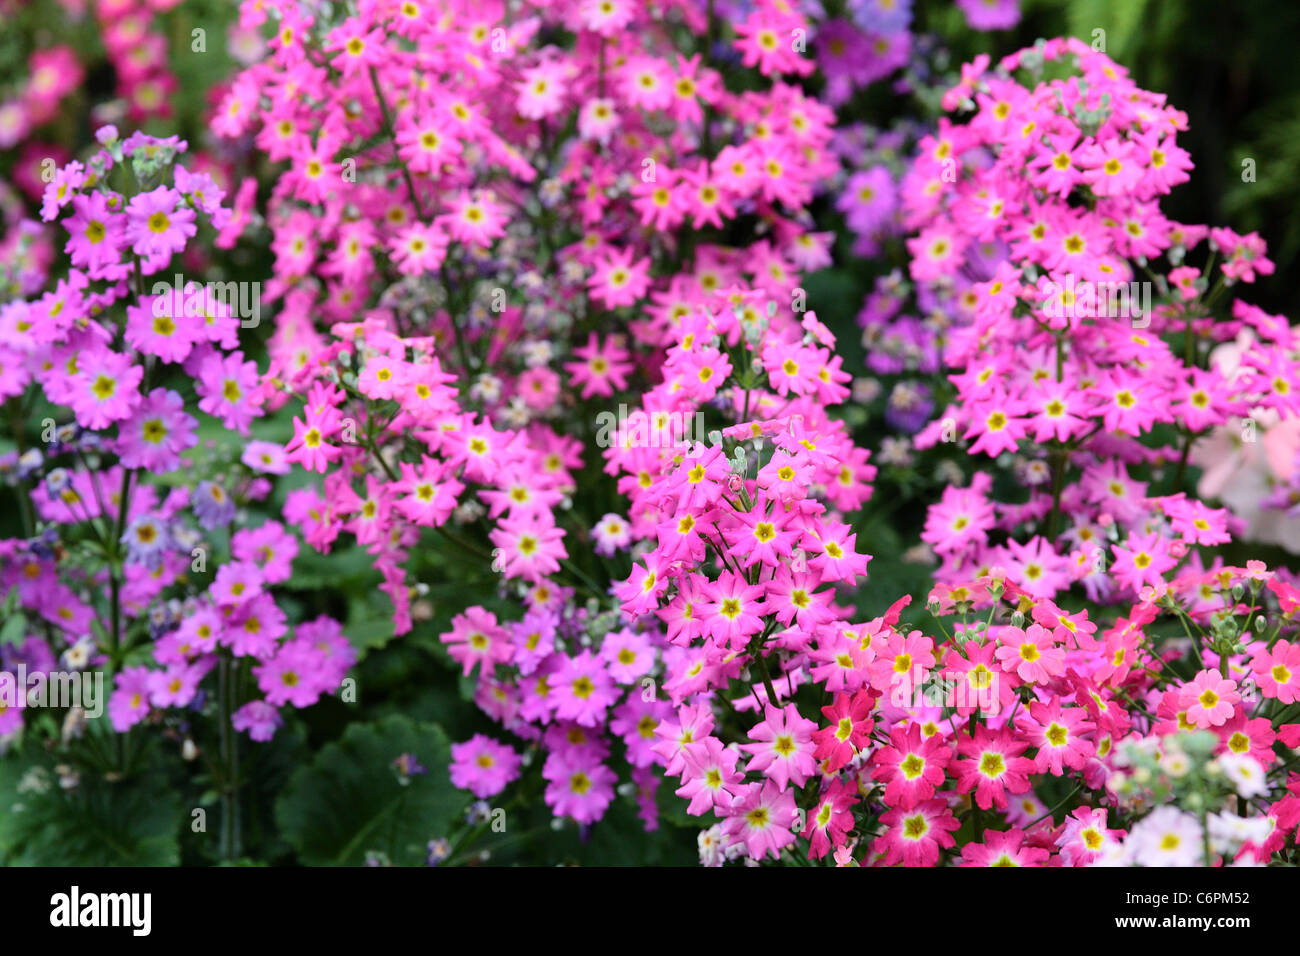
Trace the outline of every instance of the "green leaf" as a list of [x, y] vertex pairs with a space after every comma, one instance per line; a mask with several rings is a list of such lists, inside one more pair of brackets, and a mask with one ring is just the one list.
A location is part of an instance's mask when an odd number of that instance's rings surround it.
[[349, 619], [344, 627], [344, 633], [360, 656], [365, 656], [371, 649], [381, 648], [394, 638], [395, 630], [391, 604], [387, 598], [381, 595], [376, 600], [359, 599], [351, 603], [349, 609]]
[[14, 613], [6, 618], [4, 622], [0, 627], [0, 645], [20, 643], [24, 637], [27, 625], [26, 617], [21, 613]]
[[[421, 865], [429, 840], [445, 835], [468, 803], [468, 797], [452, 785], [449, 778], [450, 744], [443, 730], [435, 724], [416, 723], [398, 715], [374, 723], [351, 725], [340, 740], [324, 746], [311, 764], [296, 771], [276, 805], [276, 820], [284, 836], [298, 853], [302, 863], [310, 865], [361, 865], [368, 851], [384, 852], [395, 865]], [[400, 785], [392, 762], [405, 752], [413, 755], [428, 772]]]
[[50, 767], [41, 762], [11, 756], [0, 762], [0, 857], [9, 866], [174, 866], [180, 864], [179, 835], [183, 812], [176, 794], [158, 775], [146, 775], [114, 784], [85, 774], [73, 790], [64, 790]]

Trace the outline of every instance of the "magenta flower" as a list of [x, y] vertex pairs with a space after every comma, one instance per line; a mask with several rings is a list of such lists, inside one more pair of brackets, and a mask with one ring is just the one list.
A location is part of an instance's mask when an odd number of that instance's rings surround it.
[[188, 240], [196, 235], [195, 213], [187, 207], [180, 205], [181, 196], [175, 189], [160, 185], [151, 191], [137, 195], [127, 204], [125, 237], [133, 252], [149, 260], [165, 259], [183, 250]]
[[452, 783], [459, 788], [468, 790], [481, 799], [489, 798], [504, 790], [507, 785], [518, 778], [521, 764], [520, 756], [511, 748], [482, 734], [476, 734], [467, 741], [451, 746], [452, 760], [450, 771]]

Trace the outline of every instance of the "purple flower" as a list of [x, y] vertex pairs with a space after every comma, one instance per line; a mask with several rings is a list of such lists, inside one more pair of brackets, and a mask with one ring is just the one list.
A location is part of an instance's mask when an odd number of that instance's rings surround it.
[[47, 222], [56, 219], [60, 210], [69, 203], [85, 180], [85, 168], [82, 163], [74, 160], [56, 171], [54, 178], [45, 188], [41, 212], [41, 219]]
[[203, 481], [196, 487], [193, 502], [194, 510], [201, 526], [209, 531], [229, 523], [235, 516], [235, 505], [222, 487], [213, 481]]
[[151, 671], [145, 667], [131, 667], [120, 672], [115, 679], [116, 687], [109, 700], [108, 710], [111, 722], [115, 731], [122, 733], [146, 717], [150, 709]]
[[898, 192], [889, 170], [882, 165], [856, 173], [848, 179], [843, 192], [835, 205], [845, 215], [849, 228], [859, 234], [876, 233], [892, 220], [898, 205]]
[[282, 724], [282, 719], [277, 709], [263, 700], [254, 700], [239, 708], [232, 716], [232, 724], [237, 731], [247, 731], [252, 740], [264, 742], [270, 740], [276, 731]]
[[196, 444], [195, 430], [198, 421], [185, 412], [183, 400], [177, 392], [159, 388], [150, 392], [137, 407], [129, 419], [120, 424], [116, 448], [122, 465], [128, 468], [142, 468], [155, 473], [172, 471], [180, 465], [180, 453]]
[[922, 383], [901, 382], [895, 385], [889, 397], [885, 413], [886, 423], [896, 430], [909, 434], [915, 434], [928, 422], [935, 406], [930, 397], [928, 388]]
[[912, 0], [849, 0], [849, 12], [857, 23], [867, 30], [886, 34], [908, 29], [912, 20]]
[[160, 567], [163, 556], [172, 545], [166, 525], [151, 515], [143, 515], [133, 520], [124, 531], [121, 541], [128, 549], [128, 562], [143, 565], [151, 570], [156, 570]]

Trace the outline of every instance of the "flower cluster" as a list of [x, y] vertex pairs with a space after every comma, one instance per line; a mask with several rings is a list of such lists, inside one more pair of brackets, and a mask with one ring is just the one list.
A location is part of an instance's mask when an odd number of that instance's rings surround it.
[[[1180, 495], [1191, 446], [1211, 429], [1229, 424], [1253, 442], [1252, 415], [1297, 416], [1295, 338], [1287, 321], [1235, 299], [1227, 316], [1214, 311], [1225, 288], [1272, 270], [1258, 237], [1172, 222], [1161, 214], [1158, 199], [1187, 178], [1191, 160], [1175, 141], [1187, 118], [1157, 95], [1136, 88], [1119, 65], [1078, 41], [1053, 41], [1008, 57], [994, 70], [981, 58], [946, 97], [948, 107], [975, 109], [968, 125], [941, 124], [938, 134], [921, 140], [921, 153], [905, 184], [903, 207], [918, 235], [908, 241], [913, 280], [956, 290], [963, 305], [947, 335], [944, 356], [956, 394], [915, 440], [918, 448], [963, 440], [972, 452], [1014, 465], [1028, 500], [1007, 505], [994, 499], [988, 474], [948, 492], [931, 508], [923, 538], [940, 558], [939, 581], [959, 581], [997, 564], [1034, 596], [1049, 598], [1080, 581], [1095, 601], [1130, 598], [1190, 552], [1228, 540], [1230, 519]], [[1210, 362], [1208, 344], [1241, 336], [1247, 341], [1234, 365]], [[1073, 75], [1025, 87], [1016, 74], [1034, 77], [1057, 60], [1074, 65]], [[1207, 241], [1211, 251], [1204, 269], [1191, 266], [1189, 255]], [[1172, 494], [1151, 495], [1152, 481], [1173, 476]], [[1154, 270], [1162, 255], [1171, 266], [1165, 275]]]
[[[1261, 864], [1297, 839], [1300, 777], [1282, 755], [1300, 741], [1295, 705], [1297, 590], [1253, 562], [1251, 567], [1178, 575], [1161, 598], [1140, 600], [1103, 632], [1085, 611], [1072, 612], [1029, 594], [997, 574], [934, 591], [928, 602], [942, 635], [935, 638], [899, 622], [906, 598], [882, 617], [859, 625], [833, 624], [843, 635], [829, 656], [811, 651], [773, 682], [792, 698], [783, 708], [766, 703], [762, 719], [730, 744], [712, 731], [729, 709], [715, 696], [682, 707], [668, 730], [691, 813], [712, 809], [723, 821], [700, 837], [702, 863], [778, 855], [807, 839], [810, 859], [833, 853], [838, 865], [981, 866]], [[1191, 640], [1178, 639], [1162, 622], [1174, 616], [1188, 623]], [[1075, 799], [1085, 790], [1103, 802]], [[833, 701], [816, 712], [816, 698]], [[1218, 611], [1196, 611], [1210, 601]]]
[[9, 150], [28, 139], [32, 131], [54, 118], [63, 99], [80, 86], [84, 72], [73, 51], [65, 46], [54, 46], [33, 52], [28, 59], [26, 80], [22, 87], [0, 101], [0, 149]]
[[[203, 678], [219, 667], [223, 689], [229, 676], [249, 671], [263, 696], [222, 694], [223, 717], [262, 741], [271, 737], [284, 704], [303, 708], [339, 686], [356, 653], [329, 617], [292, 627], [271, 589], [289, 578], [298, 540], [278, 522], [243, 528], [242, 505], [268, 497], [271, 475], [285, 471], [282, 448], [265, 442], [247, 442], [240, 460], [199, 445], [200, 417], [243, 436], [262, 411], [259, 371], [239, 350], [240, 318], [229, 303], [205, 285], [146, 281], [163, 273], [203, 227], [222, 228], [231, 216], [212, 177], [185, 168], [186, 143], [138, 133], [124, 139], [105, 126], [94, 155], [59, 168], [44, 192], [41, 218], [61, 225], [71, 266], [50, 292], [0, 305], [0, 394], [22, 418], [43, 402], [39, 441], [27, 448], [22, 427], [15, 434], [20, 446], [0, 463], [7, 481], [17, 489], [26, 538], [6, 540], [0, 586], [17, 623], [21, 662], [34, 674], [56, 668], [107, 670], [115, 682], [108, 708], [113, 728], [121, 733], [150, 715], [204, 706]], [[10, 733], [21, 724], [22, 703], [7, 710], [0, 733]]]
[[[276, 260], [267, 299], [282, 302], [270, 350], [268, 408], [303, 399], [287, 460], [326, 475], [323, 493], [294, 492], [286, 512], [322, 550], [345, 530], [373, 554], [395, 608], [396, 632], [409, 630], [409, 583], [403, 567], [421, 528], [438, 528], [446, 541], [471, 526], [468, 550], [492, 548], [498, 571], [532, 585], [553, 576], [566, 556], [565, 530], [555, 516], [575, 486], [580, 444], [564, 432], [576, 402], [607, 399], [627, 388], [638, 368], [650, 372], [687, 314], [717, 291], [742, 282], [784, 301], [797, 297], [799, 273], [828, 262], [827, 239], [802, 224], [815, 186], [833, 172], [829, 110], [780, 78], [811, 67], [784, 39], [807, 23], [783, 4], [761, 2], [735, 30], [734, 48], [768, 87], [733, 94], [700, 53], [679, 50], [680, 32], [703, 40], [709, 22], [693, 4], [582, 4], [536, 10], [508, 27], [470, 10], [427, 19], [398, 4], [379, 3], [327, 22], [306, 18], [290, 4], [244, 4], [244, 20], [275, 16], [280, 26], [269, 58], [238, 75], [213, 118], [218, 133], [289, 167], [279, 174], [267, 214]], [[256, 224], [243, 188], [224, 238], [230, 242]], [[769, 237], [735, 248], [724, 237], [737, 222]], [[573, 36], [568, 44], [550, 41], [562, 29]]]
[[[631, 548], [637, 560], [626, 581], [612, 589], [619, 603], [615, 609], [579, 608], [549, 587], [528, 592], [528, 614], [507, 626], [483, 608], [470, 608], [442, 638], [468, 673], [479, 664], [479, 704], [516, 736], [544, 747], [545, 799], [555, 812], [588, 824], [601, 816], [612, 798], [616, 775], [607, 764], [612, 753], [605, 732], [620, 740], [648, 827], [655, 824], [654, 791], [664, 767], [680, 781], [694, 815], [716, 805], [729, 808], [731, 791], [710, 784], [719, 752], [709, 744], [707, 706], [700, 706], [700, 724], [683, 728], [672, 720], [679, 706], [726, 689], [742, 671], [776, 668], [776, 684], [787, 693], [807, 675], [781, 672], [776, 663], [785, 652], [805, 650], [821, 630], [839, 635], [833, 587], [850, 587], [864, 575], [868, 558], [856, 548], [856, 535], [831, 507], [855, 511], [870, 495], [874, 467], [824, 409], [848, 397], [832, 336], [811, 312], [798, 321], [755, 292], [732, 290], [682, 320], [661, 369], [662, 379], [612, 434], [605, 448], [606, 468], [630, 499], [630, 518], [608, 515], [595, 532], [596, 547]], [[457, 756], [456, 782], [485, 797], [503, 789], [516, 770], [515, 755], [481, 742]], [[685, 440], [673, 427], [703, 407], [722, 412], [722, 420], [706, 442]], [[746, 687], [737, 709], [766, 706], [780, 697], [769, 676], [760, 687]], [[813, 654], [834, 671], [837, 642], [826, 639]], [[687, 771], [681, 748], [694, 734], [697, 742]], [[737, 801], [737, 822], [751, 806]], [[558, 600], [556, 610], [541, 605], [542, 598]], [[807, 769], [794, 771], [801, 785]]]

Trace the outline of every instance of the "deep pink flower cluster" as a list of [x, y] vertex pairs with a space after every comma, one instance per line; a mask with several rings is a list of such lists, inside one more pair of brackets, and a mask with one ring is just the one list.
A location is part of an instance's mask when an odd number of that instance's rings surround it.
[[[792, 701], [781, 708], [764, 701], [764, 713], [739, 742], [714, 731], [730, 711], [748, 709], [738, 668], [705, 677], [708, 690], [678, 709], [678, 721], [663, 724], [668, 773], [681, 776], [690, 814], [711, 810], [723, 821], [700, 837], [702, 863], [776, 856], [805, 838], [810, 859], [833, 853], [837, 864], [933, 866], [1211, 865], [1219, 859], [1261, 864], [1296, 838], [1300, 826], [1300, 777], [1273, 747], [1300, 743], [1294, 617], [1300, 593], [1254, 561], [1250, 567], [1181, 574], [1162, 593], [1151, 592], [1102, 633], [1084, 610], [1074, 613], [1019, 589], [999, 574], [936, 590], [928, 600], [943, 635], [935, 638], [899, 623], [906, 598], [880, 618], [853, 625], [833, 616], [770, 683]], [[1155, 623], [1165, 616], [1181, 617], [1195, 634], [1185, 647], [1160, 646]], [[801, 684], [823, 691], [821, 714], [794, 702]], [[1062, 790], [1053, 777], [1075, 788], [1053, 807], [1044, 794]], [[1069, 804], [1085, 788], [1102, 804]], [[1172, 806], [1146, 812], [1173, 797], [1201, 814]], [[794, 650], [788, 630], [772, 643]], [[755, 700], [764, 689], [752, 676]]]
[[[830, 112], [779, 80], [767, 91], [730, 94], [700, 57], [680, 54], [663, 18], [669, 14], [700, 36], [706, 24], [695, 5], [576, 4], [563, 9], [537, 8], [527, 20], [500, 27], [494, 11], [455, 7], [441, 20], [412, 15], [399, 3], [370, 3], [335, 23], [311, 23], [289, 4], [244, 5], [246, 17], [272, 13], [281, 22], [272, 57], [236, 78], [213, 123], [228, 138], [251, 135], [272, 160], [289, 159], [267, 213], [277, 259], [268, 297], [284, 299], [272, 348], [271, 380], [307, 400], [289, 447], [290, 460], [329, 475], [323, 498], [295, 492], [286, 517], [306, 524], [309, 540], [323, 548], [344, 528], [374, 553], [395, 607], [398, 633], [409, 628], [407, 583], [400, 567], [419, 527], [443, 527], [459, 504], [458, 523], [495, 519], [488, 535], [506, 577], [536, 583], [555, 572], [566, 553], [554, 509], [572, 485], [578, 445], [547, 422], [565, 412], [564, 375], [581, 398], [606, 398], [627, 387], [634, 364], [625, 339], [590, 332], [568, 349], [553, 334], [569, 322], [636, 305], [645, 312], [628, 323], [636, 339], [652, 345], [664, 339], [703, 296], [742, 280], [789, 300], [800, 270], [826, 263], [825, 236], [810, 235], [794, 220], [834, 163], [826, 152]], [[735, 43], [762, 75], [807, 71], [784, 39], [804, 22], [782, 4], [760, 5]], [[719, 228], [740, 217], [757, 217], [774, 237], [741, 249], [694, 241], [700, 228]], [[384, 473], [353, 489], [354, 469], [371, 448], [382, 456]], [[349, 319], [367, 305], [366, 320], [332, 328], [347, 341], [327, 343], [316, 322]], [[573, 31], [572, 46], [536, 42], [543, 27]], [[467, 393], [451, 388], [454, 372], [471, 377]], [[253, 223], [237, 202], [233, 223]], [[444, 309], [424, 305], [442, 292]], [[402, 337], [416, 326], [428, 337]], [[784, 53], [768, 49], [775, 34]], [[267, 395], [272, 408], [288, 396]]]

